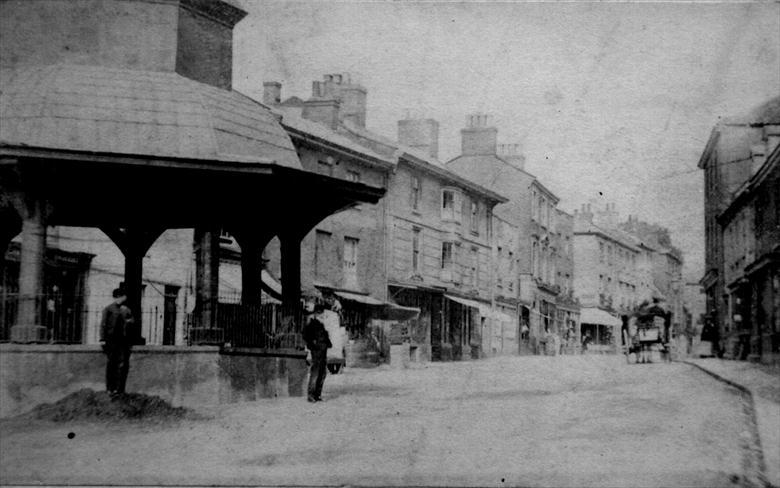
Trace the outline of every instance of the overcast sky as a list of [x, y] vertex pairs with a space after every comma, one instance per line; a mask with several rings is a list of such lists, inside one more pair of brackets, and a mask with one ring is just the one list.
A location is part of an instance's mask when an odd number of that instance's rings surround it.
[[295, 95], [305, 99], [311, 95], [311, 82], [326, 73], [350, 72], [368, 89], [368, 128], [395, 138], [397, 121], [409, 110], [440, 121], [440, 159], [447, 161], [460, 152], [460, 133], [467, 114], [478, 111], [491, 114], [501, 142], [520, 142], [527, 159], [526, 168], [561, 198], [561, 207], [569, 212], [585, 203], [614, 202], [622, 216], [632, 215], [670, 227], [674, 241], [686, 254], [686, 279], [697, 280], [703, 272], [703, 209], [702, 174], [695, 168], [711, 129], [719, 116], [738, 115], [780, 93], [780, 4], [776, 3], [480, 3], [402, 2], [327, 3], [238, 0], [250, 13], [235, 29], [234, 88], [261, 99], [263, 81], [281, 81], [284, 98]]

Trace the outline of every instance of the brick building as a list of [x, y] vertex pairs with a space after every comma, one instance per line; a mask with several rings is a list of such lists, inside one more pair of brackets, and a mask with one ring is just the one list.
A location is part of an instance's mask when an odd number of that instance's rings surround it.
[[560, 321], [576, 315], [576, 305], [567, 300], [568, 314], [559, 315], [558, 306], [560, 291], [558, 272], [565, 242], [558, 228], [558, 212], [556, 206], [560, 200], [538, 180], [524, 169], [524, 159], [517, 144], [497, 145], [497, 129], [490, 124], [488, 116], [483, 114], [468, 115], [466, 126], [461, 132], [461, 155], [448, 162], [446, 166], [461, 175], [507, 196], [510, 201], [496, 206], [495, 213], [517, 234], [513, 242], [516, 246], [511, 252], [516, 260], [516, 295], [519, 305], [514, 313], [518, 320], [513, 322], [519, 330], [525, 326], [529, 327], [531, 350], [539, 350], [535, 345], [547, 329], [561, 334], [566, 325]]
[[[312, 156], [319, 170], [351, 178], [384, 177], [388, 191], [386, 197], [375, 207], [363, 206], [327, 220], [315, 229], [315, 252], [334, 236], [345, 236], [343, 256], [354, 255], [345, 251], [354, 243], [358, 246], [357, 287], [333, 288], [348, 302], [360, 302], [356, 296], [346, 297], [343, 292], [368, 294], [371, 299], [420, 309], [420, 315], [402, 328], [401, 334], [410, 345], [412, 356], [419, 359], [447, 360], [479, 356], [482, 345], [481, 318], [491, 316], [491, 210], [503, 197], [449, 171], [437, 160], [438, 124], [430, 119], [412, 119], [399, 121], [398, 141], [372, 132], [365, 127], [367, 90], [344, 74], [333, 74], [313, 83], [311, 97], [304, 101], [296, 97], [285, 99], [269, 95], [267, 99], [276, 101], [276, 110], [282, 114], [282, 124], [289, 129], [311, 134], [324, 130], [322, 137], [339, 140], [353, 151], [375, 155], [383, 164], [342, 161], [343, 157], [331, 162]], [[335, 269], [323, 269], [314, 284], [320, 288], [334, 287], [332, 279], [345, 274]]]
[[776, 283], [773, 272], [776, 261], [772, 253], [778, 241], [776, 231], [776, 215], [766, 211], [776, 200], [777, 185], [773, 185], [772, 154], [780, 141], [780, 97], [776, 97], [741, 117], [725, 118], [714, 127], [699, 161], [699, 168], [704, 171], [705, 209], [705, 272], [701, 282], [707, 296], [707, 312], [715, 320], [720, 333], [725, 355], [729, 357], [745, 358], [749, 356], [769, 360], [777, 349], [772, 337], [776, 337], [774, 302]]
[[[780, 161], [780, 149], [776, 141], [771, 143], [768, 139], [764, 151], [771, 153], [767, 159], [761, 150], [753, 150], [754, 174], [734, 193], [732, 201], [717, 218], [723, 233], [723, 275], [730, 308], [731, 324], [734, 332], [729, 337], [726, 354], [741, 359], [759, 360], [769, 363], [780, 361], [780, 270], [778, 266], [778, 253], [780, 249]], [[780, 139], [780, 132], [775, 136]]]

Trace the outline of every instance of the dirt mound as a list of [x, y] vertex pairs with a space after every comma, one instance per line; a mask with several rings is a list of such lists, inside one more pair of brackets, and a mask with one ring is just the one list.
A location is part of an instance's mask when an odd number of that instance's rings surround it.
[[83, 389], [69, 395], [54, 403], [37, 405], [25, 417], [58, 422], [93, 419], [104, 420], [136, 419], [167, 420], [172, 420], [196, 417], [192, 411], [183, 407], [174, 407], [160, 397], [136, 393], [128, 393], [112, 399], [106, 391], [97, 392], [91, 389]]

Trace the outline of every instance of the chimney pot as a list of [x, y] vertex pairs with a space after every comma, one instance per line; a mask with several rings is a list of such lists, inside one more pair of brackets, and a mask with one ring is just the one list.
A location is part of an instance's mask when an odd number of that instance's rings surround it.
[[497, 129], [493, 127], [488, 127], [486, 123], [487, 119], [487, 115], [477, 113], [471, 114], [467, 117], [467, 127], [461, 130], [461, 155], [495, 155], [498, 149], [497, 144]]

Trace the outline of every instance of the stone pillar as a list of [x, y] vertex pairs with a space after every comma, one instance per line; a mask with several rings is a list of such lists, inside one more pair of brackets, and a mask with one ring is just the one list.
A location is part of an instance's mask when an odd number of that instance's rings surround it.
[[283, 302], [283, 306], [285, 317], [290, 316], [294, 316], [300, 306], [301, 290], [301, 252], [300, 248], [301, 244], [301, 238], [293, 234], [283, 234], [279, 236], [281, 247], [281, 274]]
[[192, 343], [201, 344], [221, 344], [224, 340], [224, 330], [219, 327], [217, 313], [218, 309], [219, 277], [219, 231], [215, 229], [195, 229], [194, 245], [196, 260], [196, 291], [195, 326], [190, 332], [190, 339]]
[[46, 246], [46, 213], [45, 202], [39, 199], [27, 203], [26, 213], [22, 221], [22, 239], [20, 257], [19, 290], [19, 301], [17, 322], [11, 329], [10, 333], [11, 341], [21, 343], [46, 342], [46, 329], [42, 322], [42, 315], [44, 267], [44, 261]]

